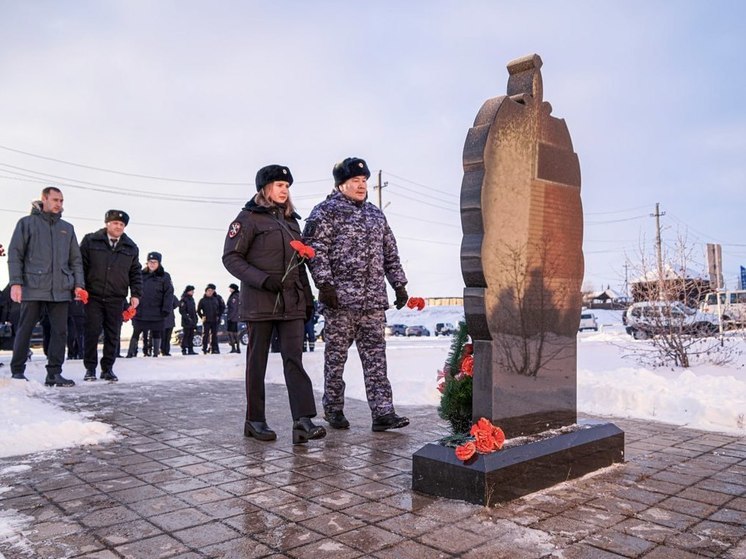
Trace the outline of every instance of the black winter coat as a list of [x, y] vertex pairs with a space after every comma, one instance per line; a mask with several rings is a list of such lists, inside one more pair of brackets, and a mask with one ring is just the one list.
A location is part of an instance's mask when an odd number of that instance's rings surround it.
[[[312, 297], [305, 264], [297, 265], [299, 261], [295, 251], [289, 244], [291, 240], [300, 240], [301, 236], [297, 213], [289, 217], [283, 216], [283, 209], [277, 206], [268, 207], [258, 206], [252, 198], [229, 226], [224, 245], [223, 264], [232, 275], [241, 280], [240, 317], [245, 321], [306, 319], [306, 307], [312, 306]], [[283, 281], [283, 290], [279, 295], [261, 287], [269, 275], [281, 281], [287, 270], [287, 276]]]
[[222, 315], [225, 309], [225, 304], [221, 296], [216, 293], [214, 293], [211, 297], [205, 296], [201, 298], [198, 304], [197, 310], [198, 316], [209, 322], [219, 322]]
[[198, 322], [198, 317], [196, 309], [196, 304], [192, 295], [185, 294], [182, 295], [179, 304], [179, 312], [181, 316], [181, 325], [183, 328], [192, 327], [196, 327]]
[[154, 272], [150, 272], [146, 266], [142, 272], [143, 286], [143, 293], [136, 314], [135, 320], [146, 321], [163, 321], [165, 317], [173, 311], [173, 297], [174, 293], [172, 281], [170, 276], [161, 265]]
[[233, 322], [240, 322], [240, 291], [234, 291], [229, 297], [227, 303], [227, 320]]
[[178, 308], [180, 303], [179, 299], [174, 295], [172, 295], [172, 308], [168, 315], [164, 318], [164, 329], [173, 329], [175, 326], [175, 315], [174, 310]]
[[111, 299], [126, 299], [128, 292], [134, 297], [142, 298], [142, 275], [139, 260], [139, 250], [136, 244], [126, 234], [122, 234], [115, 248], [110, 248], [107, 230], [103, 228], [95, 232], [85, 235], [81, 242], [80, 249], [82, 257], [87, 292], [93, 297], [104, 300]]

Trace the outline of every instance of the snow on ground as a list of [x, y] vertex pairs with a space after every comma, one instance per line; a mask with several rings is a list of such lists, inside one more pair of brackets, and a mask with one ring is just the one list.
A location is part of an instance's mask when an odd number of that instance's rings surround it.
[[[592, 311], [598, 316], [599, 332], [586, 332], [578, 334], [578, 408], [580, 412], [598, 415], [648, 419], [708, 430], [746, 435], [746, 339], [740, 334], [735, 341], [740, 349], [733, 363], [723, 366], [703, 364], [686, 369], [653, 368], [639, 364], [633, 356], [648, 347], [650, 342], [633, 340], [624, 332], [619, 311]], [[86, 413], [65, 411], [58, 403], [58, 390], [43, 387], [45, 358], [37, 350], [27, 369], [28, 383], [9, 379], [9, 352], [0, 352], [0, 361], [6, 364], [0, 371], [0, 458], [78, 445], [110, 441], [116, 436], [112, 428]], [[437, 370], [443, 367], [450, 345], [450, 338], [432, 336], [417, 338], [393, 337], [388, 340], [388, 367], [397, 405], [438, 405], [440, 395], [435, 388]], [[183, 356], [174, 351], [173, 357], [119, 359], [115, 367], [122, 387], [150, 382], [182, 379], [197, 380], [243, 380], [245, 354]], [[462, 316], [461, 307], [429, 307], [420, 312], [406, 309], [388, 312], [389, 323], [422, 324], [432, 331], [437, 322], [457, 323]], [[348, 397], [365, 400], [359, 357], [352, 346], [345, 376]], [[107, 389], [107, 383], [82, 383], [84, 369], [81, 361], [68, 361], [63, 373], [78, 382], [78, 386], [65, 390], [67, 395]], [[317, 391], [323, 388], [323, 343], [318, 343], [315, 352], [304, 353], [304, 363]], [[284, 384], [279, 354], [271, 354], [266, 382]]]
[[[593, 311], [598, 317], [599, 331], [580, 333], [578, 337], [578, 408], [580, 412], [603, 416], [642, 418], [707, 430], [746, 435], [746, 339], [742, 333], [734, 337], [734, 361], [727, 365], [700, 364], [689, 369], [652, 368], [639, 364], [633, 356], [648, 349], [650, 342], [633, 340], [624, 332], [619, 311]], [[111, 441], [117, 436], [111, 426], [95, 420], [91, 413], [67, 411], [60, 406], [58, 394], [62, 390], [71, 395], [107, 390], [107, 382], [82, 383], [84, 371], [81, 360], [65, 363], [64, 374], [79, 383], [77, 387], [66, 389], [48, 389], [43, 386], [45, 360], [38, 350], [27, 367], [28, 382], [11, 380], [9, 370], [10, 352], [0, 352], [0, 404], [0, 458], [26, 455], [0, 471], [0, 495], [10, 489], [4, 482], [12, 483], [13, 478], [32, 467], [35, 453], [74, 446]], [[389, 372], [397, 405], [438, 405], [440, 395], [435, 388], [437, 370], [443, 366], [450, 346], [450, 337], [424, 337], [420, 338], [389, 338], [387, 351]], [[114, 368], [120, 379], [118, 389], [140, 389], [145, 382], [180, 380], [243, 380], [245, 354], [182, 356], [175, 351], [172, 357], [120, 359]], [[389, 323], [422, 324], [432, 332], [437, 322], [457, 324], [462, 315], [460, 307], [430, 307], [420, 312], [406, 309], [387, 313]], [[0, 541], [12, 543], [14, 550], [25, 551], [28, 547], [22, 531], [33, 519], [14, 510], [0, 511]], [[348, 397], [364, 400], [365, 395], [359, 358], [354, 347], [350, 351], [345, 377]], [[317, 390], [323, 389], [323, 343], [318, 343], [315, 352], [304, 354], [304, 364]], [[271, 353], [266, 382], [283, 384], [280, 355]]]

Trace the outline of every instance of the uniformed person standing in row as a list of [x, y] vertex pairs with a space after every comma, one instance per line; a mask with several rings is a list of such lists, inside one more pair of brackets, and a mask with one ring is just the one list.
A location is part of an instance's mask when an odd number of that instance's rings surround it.
[[85, 235], [80, 246], [89, 300], [85, 307], [84, 350], [85, 381], [95, 381], [98, 361], [97, 345], [102, 329], [104, 334], [103, 353], [100, 363], [102, 380], [115, 382], [119, 379], [112, 371], [118, 352], [123, 316], [128, 291], [130, 295], [130, 307], [136, 309], [142, 294], [142, 280], [138, 246], [124, 231], [129, 222], [129, 215], [121, 210], [111, 209], [105, 213], [105, 227], [95, 232]]
[[302, 364], [302, 351], [304, 332], [304, 322], [313, 309], [310, 286], [304, 264], [297, 265], [299, 261], [290, 242], [301, 238], [297, 216], [288, 191], [293, 181], [289, 168], [279, 165], [269, 165], [259, 170], [256, 176], [257, 193], [246, 205], [229, 227], [224, 246], [223, 263], [231, 274], [241, 280], [240, 319], [248, 322], [249, 343], [247, 349], [246, 378], [247, 409], [244, 435], [262, 440], [275, 440], [277, 435], [266, 423], [264, 382], [273, 327], [278, 330], [283, 367], [293, 420], [292, 435], [294, 444], [325, 437], [325, 428], [313, 424], [311, 419], [316, 413], [312, 383]]
[[409, 425], [409, 419], [395, 414], [391, 385], [387, 376], [386, 345], [384, 334], [386, 310], [389, 306], [385, 279], [395, 288], [397, 309], [403, 308], [408, 299], [405, 287], [407, 280], [399, 259], [395, 238], [382, 211], [367, 200], [367, 182], [370, 172], [364, 160], [351, 156], [333, 167], [334, 191], [311, 211], [304, 233], [304, 241], [315, 250], [316, 255], [308, 264], [319, 295], [320, 311], [325, 317], [325, 355], [324, 372], [325, 384], [323, 402], [325, 418], [334, 429], [349, 429], [349, 422], [343, 413], [345, 385], [343, 375], [349, 347], [355, 341], [362, 364], [367, 398], [372, 414], [372, 431], [384, 431]]

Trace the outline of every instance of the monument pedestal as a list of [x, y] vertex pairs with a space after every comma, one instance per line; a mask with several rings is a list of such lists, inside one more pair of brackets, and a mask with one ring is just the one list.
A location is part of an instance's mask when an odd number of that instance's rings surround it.
[[478, 454], [465, 463], [457, 459], [453, 448], [435, 444], [428, 444], [413, 454], [412, 479], [413, 490], [432, 495], [461, 500], [488, 506], [514, 499], [611, 465], [624, 462], [624, 432], [612, 423], [590, 423], [576, 431], [482, 455]]

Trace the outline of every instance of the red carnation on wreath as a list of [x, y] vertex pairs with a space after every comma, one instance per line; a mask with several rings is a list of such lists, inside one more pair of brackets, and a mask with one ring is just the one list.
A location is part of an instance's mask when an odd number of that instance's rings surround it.
[[505, 435], [501, 428], [493, 425], [487, 418], [481, 418], [471, 427], [470, 434], [472, 439], [455, 448], [455, 453], [457, 458], [464, 462], [472, 457], [475, 453], [486, 454], [502, 449], [505, 441]]

